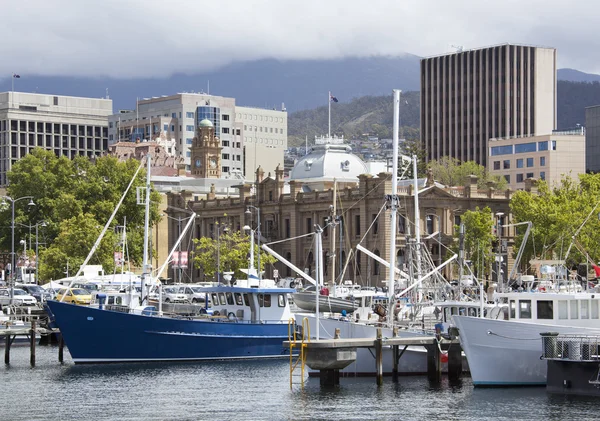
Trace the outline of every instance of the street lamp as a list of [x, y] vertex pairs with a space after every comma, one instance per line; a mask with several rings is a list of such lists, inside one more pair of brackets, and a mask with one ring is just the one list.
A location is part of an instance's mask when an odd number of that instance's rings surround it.
[[[218, 221], [217, 223], [216, 221], [217, 231], [217, 282], [219, 285], [221, 280], [220, 277], [221, 272], [220, 259], [220, 240], [221, 226]], [[223, 227], [223, 232], [226, 233], [230, 230], [228, 228], [225, 224]]]
[[25, 196], [14, 199], [9, 196], [2, 196], [3, 199], [11, 202], [11, 262], [10, 285], [10, 298], [9, 303], [11, 306], [13, 302], [14, 292], [14, 275], [16, 267], [15, 266], [15, 203], [21, 200], [30, 199], [28, 206], [31, 207], [36, 205], [33, 201], [33, 196]]
[[[261, 258], [260, 243], [261, 235], [260, 228], [261, 224], [260, 215], [260, 208], [248, 204], [245, 214], [248, 215], [252, 215], [251, 209], [257, 210], [257, 225], [256, 232], [257, 236], [258, 256], [258, 276], [259, 282], [261, 279]], [[252, 238], [252, 245], [255, 239]], [[251, 231], [252, 233], [255, 231]]]

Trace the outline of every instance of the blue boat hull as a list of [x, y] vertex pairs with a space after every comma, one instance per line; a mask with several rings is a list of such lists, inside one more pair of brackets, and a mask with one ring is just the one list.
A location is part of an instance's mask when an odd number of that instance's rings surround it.
[[55, 301], [48, 301], [47, 305], [64, 338], [66, 344], [75, 363], [154, 361], [172, 361], [218, 359], [235, 359], [281, 357], [289, 355], [289, 349], [283, 347], [283, 342], [288, 339], [288, 323], [256, 323], [234, 322], [222, 320], [190, 320], [125, 313], [63, 303]]

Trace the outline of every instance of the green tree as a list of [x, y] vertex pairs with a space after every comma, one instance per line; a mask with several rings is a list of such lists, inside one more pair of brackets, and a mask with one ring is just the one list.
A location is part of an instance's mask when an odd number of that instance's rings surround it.
[[[246, 276], [240, 269], [244, 269], [248, 268], [248, 258], [250, 251], [250, 242], [248, 236], [239, 231], [232, 232], [229, 231], [221, 233], [219, 240], [208, 237], [203, 237], [194, 241], [196, 247], [194, 255], [194, 264], [196, 268], [201, 268], [204, 274], [209, 277], [215, 276], [217, 272], [217, 248], [219, 251], [219, 256], [221, 271], [225, 272], [229, 271], [234, 272], [234, 277], [238, 278], [242, 278]], [[261, 250], [261, 270], [277, 261], [274, 257]], [[254, 253], [254, 267], [258, 267], [258, 250], [255, 244]]]
[[[50, 248], [58, 237], [70, 235], [67, 231], [77, 228], [70, 221], [78, 221], [82, 218], [94, 220], [93, 226], [104, 226], [139, 166], [139, 161], [133, 160], [122, 162], [113, 157], [100, 157], [92, 161], [86, 157], [76, 157], [72, 161], [63, 156], [58, 157], [52, 152], [37, 148], [14, 164], [8, 175], [9, 183], [7, 194], [14, 198], [32, 196], [36, 206], [30, 207], [26, 206], [27, 201], [20, 201], [15, 208], [15, 220], [17, 224], [32, 225], [45, 221], [47, 226], [39, 230], [44, 238], [45, 247]], [[129, 255], [134, 265], [138, 265], [142, 262], [143, 245], [144, 207], [137, 204], [136, 188], [145, 186], [145, 171], [141, 170], [113, 221], [113, 226], [120, 225], [127, 220]], [[57, 256], [65, 257], [66, 253], [54, 250], [52, 254], [55, 258], [40, 259], [40, 274], [57, 274], [63, 271], [67, 260], [59, 262]], [[0, 239], [5, 250], [10, 249], [11, 235], [10, 229], [11, 213], [10, 206], [5, 206], [0, 212], [0, 217], [6, 222], [1, 224]], [[71, 264], [78, 259], [82, 262], [89, 252], [91, 245], [69, 251], [69, 266], [76, 267]], [[151, 225], [159, 220], [158, 204], [160, 200], [160, 194], [154, 190], [151, 195]], [[112, 250], [100, 248], [97, 261], [107, 262], [112, 261]], [[22, 238], [29, 233], [27, 228], [17, 225], [15, 237]], [[53, 265], [43, 271], [42, 265]], [[108, 265], [103, 268], [110, 271], [112, 266]]]
[[433, 161], [429, 163], [431, 169], [435, 180], [443, 184], [450, 186], [464, 186], [469, 176], [474, 175], [478, 177], [478, 188], [486, 188], [489, 181], [493, 182], [497, 190], [504, 190], [507, 186], [506, 180], [502, 177], [490, 175], [483, 166], [478, 164], [473, 161], [468, 161], [461, 163], [458, 159], [446, 156], [437, 161]]
[[[461, 221], [464, 226], [464, 244], [465, 258], [472, 261], [474, 271], [478, 277], [485, 275], [489, 275], [489, 267], [493, 260], [492, 243], [495, 238], [493, 234], [493, 216], [490, 208], [486, 207], [483, 209], [476, 207], [475, 211], [467, 211], [461, 215]], [[458, 253], [459, 227], [456, 226], [454, 251]]]
[[[596, 208], [600, 194], [600, 174], [581, 174], [579, 178], [579, 183], [567, 176], [562, 179], [559, 185], [551, 189], [546, 182], [539, 182], [537, 194], [521, 190], [514, 194], [510, 204], [511, 210], [516, 222], [532, 222], [531, 240], [525, 245], [522, 261], [527, 262], [532, 258], [549, 259], [564, 259], [567, 251], [574, 237], [584, 251], [595, 261], [600, 260], [600, 222], [597, 217], [600, 208]], [[568, 258], [567, 265], [571, 267], [578, 263], [583, 263], [586, 259], [577, 247], [572, 246]], [[516, 246], [520, 247], [524, 230], [517, 236]]]

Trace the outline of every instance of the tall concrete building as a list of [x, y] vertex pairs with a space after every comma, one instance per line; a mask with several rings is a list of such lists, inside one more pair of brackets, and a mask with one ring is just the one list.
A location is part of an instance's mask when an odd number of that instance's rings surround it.
[[73, 158], [78, 155], [91, 157], [100, 155], [108, 149], [108, 117], [112, 112], [112, 100], [16, 92], [5, 92], [0, 94], [0, 186], [8, 184], [7, 173], [15, 162], [29, 153], [33, 148], [40, 147], [52, 151], [58, 156]]
[[591, 172], [596, 173], [600, 172], [600, 105], [589, 107], [587, 107], [585, 111], [586, 148], [586, 160], [585, 162], [586, 172]]
[[472, 160], [485, 166], [487, 162], [487, 143], [489, 139], [552, 133], [556, 126], [556, 50], [552, 48], [506, 44], [421, 59], [421, 137], [427, 161], [436, 160], [444, 156], [450, 156], [463, 161]]
[[174, 95], [144, 99], [137, 101], [135, 110], [122, 111], [109, 117], [109, 143], [115, 143], [119, 141], [154, 140], [158, 138], [175, 141], [174, 155], [184, 158], [187, 171], [192, 170], [192, 146], [197, 126], [203, 120], [209, 120], [213, 125], [215, 135], [220, 139], [221, 151], [220, 169], [223, 177], [236, 177], [241, 178], [252, 175], [257, 167], [261, 166], [265, 171], [274, 173], [276, 166], [284, 163], [284, 152], [287, 147], [287, 111], [236, 106], [235, 98], [220, 97], [201, 93], [179, 93]]

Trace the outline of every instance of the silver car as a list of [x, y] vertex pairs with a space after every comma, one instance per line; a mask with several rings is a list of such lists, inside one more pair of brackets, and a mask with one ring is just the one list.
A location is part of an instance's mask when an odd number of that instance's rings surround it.
[[[35, 306], [38, 300], [23, 290], [18, 288], [13, 288], [13, 305]], [[0, 291], [0, 305], [9, 305], [10, 301], [10, 290], [7, 288], [2, 288]]]

